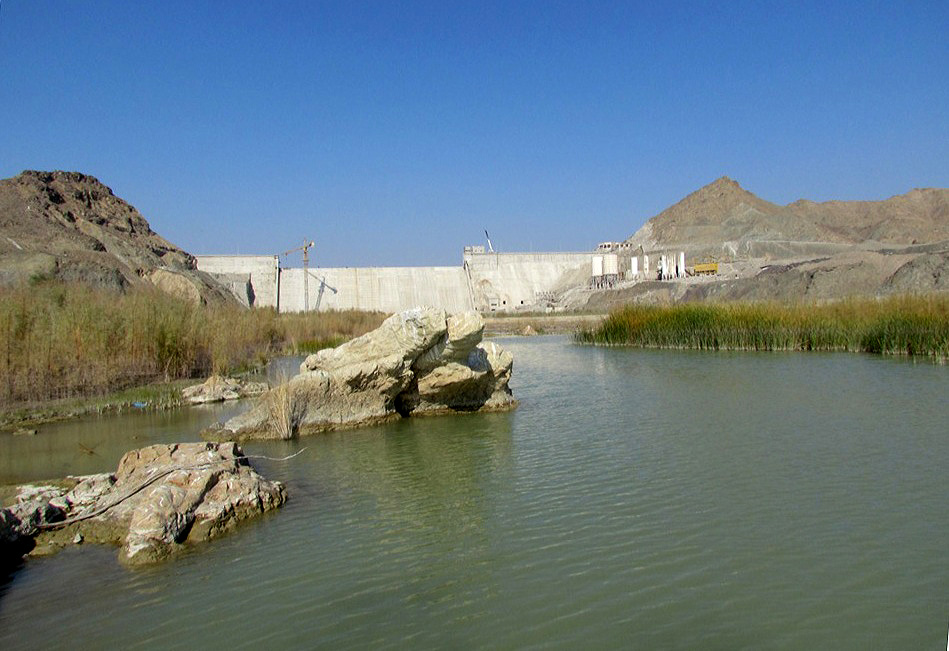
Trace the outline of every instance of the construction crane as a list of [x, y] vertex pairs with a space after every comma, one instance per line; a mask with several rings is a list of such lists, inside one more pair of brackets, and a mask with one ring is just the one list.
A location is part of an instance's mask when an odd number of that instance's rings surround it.
[[280, 254], [282, 257], [299, 251], [303, 251], [303, 264], [304, 272], [303, 276], [304, 280], [304, 313], [308, 312], [309, 295], [308, 290], [308, 278], [309, 274], [308, 270], [309, 258], [309, 249], [315, 245], [314, 241], [310, 240], [305, 240], [302, 246], [286, 251]]

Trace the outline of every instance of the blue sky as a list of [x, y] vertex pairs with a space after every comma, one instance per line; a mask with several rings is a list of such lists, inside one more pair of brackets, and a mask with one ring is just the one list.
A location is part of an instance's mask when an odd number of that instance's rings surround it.
[[140, 210], [160, 234], [192, 253], [278, 253], [312, 237], [321, 266], [459, 264], [462, 246], [481, 243], [487, 227], [497, 248], [508, 251], [588, 250], [601, 240], [626, 238], [662, 209], [723, 174], [769, 201], [885, 198], [918, 187], [949, 187], [949, 2], [937, 2], [339, 2], [127, 2], [2, 0], [0, 18], [0, 178], [28, 169], [68, 169], [93, 174]]

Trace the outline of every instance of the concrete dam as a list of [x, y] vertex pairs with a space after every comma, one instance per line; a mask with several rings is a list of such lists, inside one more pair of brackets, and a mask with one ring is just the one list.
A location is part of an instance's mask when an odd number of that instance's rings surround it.
[[318, 311], [355, 309], [394, 312], [420, 305], [439, 307], [451, 312], [474, 310], [485, 312], [495, 311], [542, 310], [551, 307], [558, 292], [588, 283], [594, 253], [506, 253], [482, 252], [480, 247], [466, 247], [462, 264], [456, 267], [310, 267], [304, 276], [304, 268], [281, 268], [278, 255], [196, 255], [198, 269], [211, 274], [227, 286], [247, 306], [275, 307], [280, 312]]

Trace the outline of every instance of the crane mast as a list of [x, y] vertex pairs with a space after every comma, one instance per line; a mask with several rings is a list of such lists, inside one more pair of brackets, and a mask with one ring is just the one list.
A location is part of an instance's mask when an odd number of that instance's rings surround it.
[[308, 283], [309, 271], [308, 273], [309, 259], [309, 249], [315, 246], [314, 240], [305, 240], [302, 246], [286, 251], [280, 254], [282, 257], [299, 251], [303, 251], [303, 266], [304, 272], [303, 276], [304, 282], [304, 312], [308, 313], [309, 300]]

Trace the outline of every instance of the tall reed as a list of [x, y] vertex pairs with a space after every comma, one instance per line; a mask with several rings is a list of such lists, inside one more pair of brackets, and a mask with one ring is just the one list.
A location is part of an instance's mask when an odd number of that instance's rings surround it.
[[883, 299], [857, 299], [825, 304], [731, 303], [665, 305], [629, 305], [615, 311], [596, 328], [577, 332], [576, 340], [584, 343], [626, 345], [645, 347], [723, 350], [835, 350], [928, 356], [940, 360], [949, 359], [949, 296], [942, 294], [921, 296], [900, 296]]
[[274, 430], [282, 440], [291, 440], [297, 432], [305, 410], [306, 400], [298, 393], [300, 389], [291, 384], [288, 374], [282, 374], [275, 385], [265, 396], [265, 403], [268, 409], [268, 421], [270, 428]]
[[245, 309], [235, 306], [200, 306], [181, 301], [150, 287], [137, 287], [123, 294], [78, 284], [42, 281], [16, 287], [0, 288], [0, 407], [58, 398], [96, 395], [154, 381], [236, 372], [284, 352], [307, 352], [357, 336], [379, 326], [385, 314], [353, 311], [278, 315], [273, 309]]

